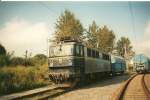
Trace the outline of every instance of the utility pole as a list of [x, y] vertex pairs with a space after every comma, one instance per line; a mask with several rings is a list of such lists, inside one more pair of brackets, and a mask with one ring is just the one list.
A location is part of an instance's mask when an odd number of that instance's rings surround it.
[[25, 59], [27, 59], [28, 55], [28, 50], [26, 50], [25, 53]]
[[124, 56], [126, 63], [126, 68], [128, 72], [129, 70], [128, 62], [129, 64], [128, 60], [127, 47], [126, 43], [125, 42], [124, 49]]
[[25, 66], [27, 66], [27, 62], [28, 54], [28, 50], [26, 50], [25, 53]]
[[124, 56], [126, 60], [127, 58], [127, 49], [126, 51], [127, 48], [125, 43], [124, 48], [124, 52], [125, 50]]

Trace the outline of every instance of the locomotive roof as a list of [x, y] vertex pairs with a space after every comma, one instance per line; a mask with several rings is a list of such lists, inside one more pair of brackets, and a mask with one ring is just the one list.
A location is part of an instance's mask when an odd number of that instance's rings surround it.
[[107, 53], [101, 51], [96, 48], [92, 48], [85, 46], [86, 45], [81, 42], [79, 42], [71, 40], [69, 41], [62, 41], [58, 43], [54, 42], [54, 43], [50, 45], [52, 46], [56, 46], [63, 45], [67, 44], [66, 45], [70, 44], [68, 45], [75, 44], [82, 45], [86, 47], [99, 52], [105, 54], [109, 55], [111, 54]]
[[56, 46], [59, 45], [70, 44], [70, 45], [73, 44], [77, 44], [84, 45], [80, 42], [72, 41], [62, 41], [58, 43], [54, 43], [50, 45], [52, 46]]

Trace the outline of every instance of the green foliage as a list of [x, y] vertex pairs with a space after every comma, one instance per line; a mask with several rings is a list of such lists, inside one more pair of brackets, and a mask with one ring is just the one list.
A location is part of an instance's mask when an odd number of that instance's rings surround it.
[[12, 54], [8, 53], [7, 52], [4, 46], [0, 44], [0, 67], [9, 65], [11, 62], [11, 60]]
[[39, 54], [35, 55], [32, 59], [33, 62], [35, 66], [36, 65], [39, 66], [37, 65], [42, 65], [46, 63], [47, 61], [47, 56], [46, 56], [43, 54]]
[[112, 52], [113, 48], [114, 48], [115, 36], [114, 32], [111, 30], [106, 27], [108, 26], [105, 26], [101, 28], [99, 28], [96, 24], [94, 20], [92, 24], [92, 25], [89, 26], [89, 31], [87, 32], [87, 36], [88, 40], [86, 44], [87, 44], [87, 46], [92, 48], [96, 48], [101, 51], [104, 52], [109, 53], [107, 52]]
[[98, 30], [98, 49], [104, 52], [109, 53], [110, 52], [111, 53], [114, 48], [115, 39], [115, 35], [113, 31], [107, 28], [109, 27], [105, 26], [101, 28]]
[[7, 55], [0, 55], [0, 67], [7, 65], [9, 65], [11, 62], [11, 57], [8, 53]]
[[75, 40], [80, 41], [82, 40], [83, 30], [83, 28], [79, 20], [75, 18], [74, 14], [67, 10], [65, 10], [63, 14], [62, 13], [58, 20], [56, 24], [56, 27], [55, 38], [58, 43], [60, 40], [67, 39]]
[[[130, 42], [129, 38], [125, 37], [121, 37], [117, 42], [117, 44], [116, 48], [119, 55], [123, 57], [133, 55], [134, 53], [132, 50], [131, 42]], [[125, 55], [125, 50], [126, 52], [127, 55]]]
[[18, 57], [13, 57], [11, 60], [11, 65], [14, 66], [20, 65], [25, 66], [34, 66], [34, 63], [32, 59], [30, 58], [24, 59], [26, 58]]
[[[12, 57], [12, 55], [8, 53], [9, 54], [4, 54], [0, 55], [0, 66], [4, 66], [0, 68], [0, 95], [16, 92], [22, 91], [39, 87], [43, 86], [48, 84], [48, 81], [45, 76], [46, 76], [48, 69], [47, 65], [44, 65], [46, 62], [47, 57], [46, 56], [41, 54], [37, 54], [35, 57], [31, 58], [25, 58], [27, 59], [20, 57]], [[39, 65], [40, 66], [35, 66], [35, 65]], [[27, 66], [29, 67], [24, 67]], [[33, 67], [34, 66], [36, 67]]]
[[11, 65], [15, 66], [20, 65], [24, 65], [25, 63], [25, 62], [24, 58], [18, 57], [13, 57], [11, 60]]
[[26, 66], [40, 66], [46, 63], [47, 63], [47, 57], [43, 54], [38, 54], [31, 58], [27, 58], [27, 59], [20, 57], [10, 57], [12, 56], [8, 54], [6, 55], [0, 55], [0, 67], [5, 66], [10, 66], [8, 65], [13, 66], [19, 66], [17, 65]]
[[47, 80], [46, 78], [45, 80], [45, 75], [47, 72], [47, 66], [45, 65], [38, 67], [26, 67], [22, 66], [12, 67], [6, 67], [0, 68], [0, 95], [5, 94], [16, 92], [22, 91], [35, 88], [43, 86], [49, 84]]
[[87, 33], [88, 42], [86, 44], [87, 46], [93, 48], [97, 48], [97, 44], [96, 44], [98, 40], [97, 38], [98, 32], [98, 27], [95, 22], [94, 20], [92, 24], [92, 25], [89, 26], [89, 29]]
[[1, 44], [0, 45], [0, 55], [6, 55], [6, 51], [5, 47]]

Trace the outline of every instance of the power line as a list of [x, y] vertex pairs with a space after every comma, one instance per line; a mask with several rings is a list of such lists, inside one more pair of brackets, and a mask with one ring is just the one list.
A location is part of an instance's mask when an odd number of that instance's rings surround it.
[[57, 15], [56, 11], [52, 10], [54, 9], [48, 8], [50, 7], [45, 4], [46, 3], [41, 2], [38, 2], [41, 6], [45, 7], [48, 11], [54, 15], [54, 16]]
[[135, 31], [136, 33], [135, 28], [135, 17], [133, 11], [132, 5], [131, 2], [128, 2], [129, 6], [129, 10], [131, 14], [131, 18], [132, 22], [131, 20], [133, 33], [135, 37], [135, 41], [136, 39], [136, 35]]
[[[45, 7], [48, 11], [49, 12], [51, 13], [48, 15], [51, 16], [50, 14], [53, 14], [55, 16], [58, 14], [53, 10], [49, 8], [50, 7], [45, 4], [46, 3], [41, 2], [37, 2], [42, 6]], [[49, 56], [49, 40], [48, 37], [46, 43], [47, 41], [47, 48], [46, 53], [47, 51], [47, 56]]]

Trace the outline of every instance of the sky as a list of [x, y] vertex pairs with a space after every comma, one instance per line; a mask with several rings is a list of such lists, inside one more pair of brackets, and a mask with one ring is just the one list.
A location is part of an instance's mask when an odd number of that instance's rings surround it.
[[34, 55], [40, 53], [47, 54], [48, 44], [48, 39], [51, 39], [53, 34], [55, 30], [55, 24], [61, 14], [66, 8], [75, 14], [76, 18], [80, 20], [84, 28], [87, 29], [90, 24], [91, 24], [93, 20], [97, 23], [97, 25], [101, 27], [106, 25], [113, 30], [116, 36], [116, 40], [122, 36], [126, 36], [130, 39], [134, 49], [136, 53], [143, 53], [150, 57], [150, 2], [104, 2], [100, 1], [90, 2], [49, 2], [12, 2], [0, 2], [0, 43], [5, 46], [8, 52], [15, 51], [15, 56], [23, 56], [26, 50]]

